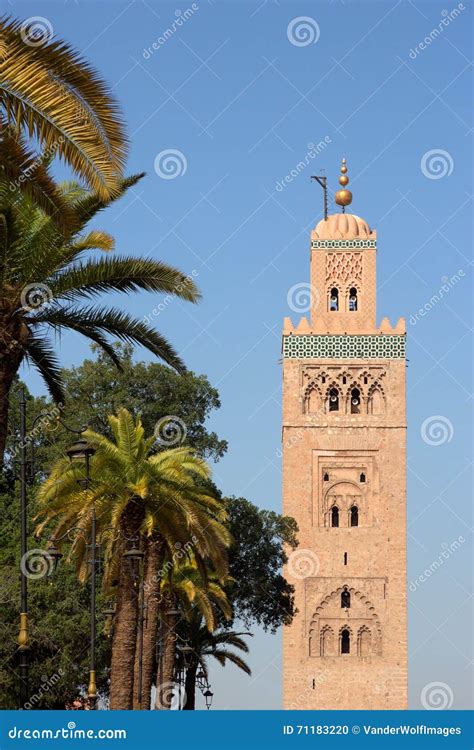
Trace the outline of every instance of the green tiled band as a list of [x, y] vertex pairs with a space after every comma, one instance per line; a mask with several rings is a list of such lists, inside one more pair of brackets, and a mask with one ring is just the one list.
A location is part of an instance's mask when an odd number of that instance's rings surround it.
[[376, 248], [376, 240], [359, 240], [356, 239], [352, 240], [313, 240], [310, 246], [314, 249], [322, 248], [323, 249], [361, 249]]
[[406, 342], [406, 335], [283, 335], [283, 358], [312, 358], [316, 359], [333, 358], [393, 358], [400, 359], [405, 358]]

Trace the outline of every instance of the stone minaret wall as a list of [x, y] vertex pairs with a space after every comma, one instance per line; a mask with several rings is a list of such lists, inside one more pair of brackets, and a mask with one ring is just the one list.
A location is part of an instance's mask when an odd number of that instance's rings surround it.
[[[296, 328], [286, 320], [283, 343], [283, 511], [298, 521], [300, 546], [291, 555], [284, 574], [295, 587], [297, 614], [291, 626], [284, 628], [283, 660], [285, 709], [405, 709], [407, 705], [406, 555], [406, 512], [405, 455], [406, 445], [404, 321], [392, 328], [386, 320], [381, 328], [376, 328], [376, 234], [362, 240], [348, 236], [323, 241], [313, 234], [311, 249], [312, 321], [303, 320]], [[357, 310], [350, 311], [344, 301], [336, 312], [329, 309], [328, 289], [338, 282], [345, 298], [350, 285], [357, 286]], [[330, 397], [337, 392], [338, 410], [330, 410]], [[335, 506], [338, 512], [338, 527], [332, 526]], [[354, 389], [358, 392], [358, 404], [352, 404]], [[349, 594], [350, 606], [341, 606]]]

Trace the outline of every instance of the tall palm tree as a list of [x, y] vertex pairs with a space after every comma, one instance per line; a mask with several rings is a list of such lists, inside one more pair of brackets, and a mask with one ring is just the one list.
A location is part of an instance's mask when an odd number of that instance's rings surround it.
[[[142, 345], [181, 373], [184, 369], [184, 364], [166, 339], [146, 323], [118, 310], [89, 302], [109, 292], [128, 292], [142, 290], [172, 294], [192, 302], [199, 300], [199, 293], [192, 279], [176, 269], [154, 259], [126, 256], [85, 257], [94, 249], [111, 250], [114, 244], [113, 238], [105, 232], [87, 229], [88, 221], [111, 202], [74, 184], [67, 184], [59, 188], [72, 216], [67, 229], [61, 228], [24, 193], [16, 190], [0, 179], [0, 464], [3, 457], [7, 427], [9, 392], [14, 378], [24, 358], [37, 368], [56, 402], [63, 402], [64, 398], [59, 368], [48, 334], [73, 330], [95, 342], [119, 365], [116, 353], [110, 343], [109, 336]], [[116, 198], [138, 181], [142, 175], [137, 175], [121, 182]]]
[[[122, 117], [117, 103], [110, 89], [87, 61], [65, 42], [52, 38], [52, 30], [44, 18], [45, 28], [32, 28], [28, 23], [2, 16], [0, 20], [0, 137], [8, 128], [10, 134], [25, 134], [38, 141], [44, 152], [57, 155], [68, 163], [79, 177], [102, 198], [110, 198], [118, 188], [126, 159], [127, 145]], [[30, 162], [28, 172], [24, 171], [28, 153], [24, 143], [20, 140], [5, 166], [7, 178], [12, 179], [19, 167], [29, 176], [34, 166]], [[30, 189], [27, 179], [20, 182], [21, 189]]]
[[190, 620], [184, 625], [183, 636], [191, 647], [192, 651], [186, 670], [185, 683], [185, 699], [184, 710], [195, 710], [195, 700], [196, 676], [199, 668], [203, 671], [204, 681], [208, 682], [209, 675], [208, 662], [211, 657], [217, 660], [221, 666], [225, 666], [227, 662], [231, 662], [248, 675], [251, 676], [251, 669], [241, 656], [231, 649], [236, 649], [244, 653], [249, 653], [249, 648], [242, 636], [252, 636], [246, 632], [238, 632], [221, 627], [211, 632], [209, 630], [199, 611], [195, 610]]
[[41, 534], [45, 527], [56, 522], [54, 536], [59, 537], [71, 526], [83, 528], [85, 534], [76, 538], [70, 554], [77, 555], [80, 579], [84, 581], [88, 574], [85, 539], [90, 538], [91, 511], [94, 507], [97, 514], [98, 534], [107, 529], [104, 541], [104, 586], [107, 594], [116, 586], [117, 602], [112, 653], [110, 703], [112, 709], [132, 709], [134, 663], [137, 633], [138, 605], [136, 581], [130, 568], [123, 557], [129, 543], [141, 536], [159, 532], [165, 546], [171, 547], [178, 542], [184, 545], [191, 541], [200, 557], [225, 558], [226, 531], [222, 525], [225, 514], [220, 503], [206, 491], [203, 481], [209, 477], [209, 468], [190, 448], [180, 447], [152, 454], [154, 437], [146, 439], [140, 418], [133, 419], [127, 409], [121, 409], [117, 415], [109, 418], [113, 440], [89, 430], [83, 434], [96, 449], [91, 465], [91, 486], [86, 492], [77, 484], [78, 470], [65, 459], [60, 459], [54, 466], [50, 476], [42, 486], [38, 497], [41, 508], [37, 534]]
[[[174, 681], [176, 657], [177, 633], [181, 616], [191, 621], [195, 611], [199, 612], [210, 633], [216, 628], [217, 608], [222, 613], [225, 619], [231, 619], [232, 609], [222, 586], [230, 580], [228, 576], [221, 576], [211, 569], [204, 568], [195, 554], [191, 554], [184, 563], [178, 562], [174, 564], [169, 576], [161, 582], [160, 613], [159, 611], [160, 627], [158, 637], [160, 647], [157, 667], [155, 707], [158, 711], [171, 709], [172, 689]], [[181, 615], [175, 613], [181, 610]]]

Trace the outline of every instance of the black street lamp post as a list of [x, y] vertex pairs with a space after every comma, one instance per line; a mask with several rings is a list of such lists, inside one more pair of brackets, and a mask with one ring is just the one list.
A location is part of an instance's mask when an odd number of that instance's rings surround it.
[[28, 550], [27, 529], [27, 495], [26, 491], [27, 481], [26, 427], [26, 397], [23, 387], [20, 393], [20, 526], [21, 548], [20, 581], [21, 585], [20, 602], [20, 623], [18, 639], [20, 682], [20, 709], [23, 709], [28, 700], [29, 690], [28, 686], [29, 678], [29, 649], [28, 596], [28, 582], [25, 563]]

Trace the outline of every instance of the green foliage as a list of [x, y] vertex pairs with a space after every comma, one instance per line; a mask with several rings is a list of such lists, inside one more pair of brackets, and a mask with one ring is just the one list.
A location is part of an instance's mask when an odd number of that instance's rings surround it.
[[234, 617], [248, 627], [256, 624], [273, 633], [280, 625], [290, 623], [295, 613], [293, 592], [295, 588], [285, 580], [281, 572], [282, 565], [287, 561], [285, 545], [293, 550], [297, 545], [297, 524], [293, 518], [259, 508], [244, 498], [229, 498], [226, 504], [229, 520], [229, 529], [235, 542], [229, 551], [229, 574], [234, 581], [228, 593], [234, 609]]
[[[53, 576], [29, 580], [30, 662], [29, 709], [63, 709], [66, 703], [79, 696], [87, 684], [89, 664], [89, 586], [78, 586], [74, 565], [62, 561]], [[1, 617], [0, 660], [0, 709], [18, 709], [19, 691], [17, 653], [20, 601], [19, 558], [19, 498], [11, 492], [0, 491], [0, 605]], [[99, 593], [97, 604], [98, 617], [97, 660], [99, 693], [104, 696], [108, 689], [108, 667], [110, 660], [111, 642], [104, 634], [103, 601]], [[29, 550], [41, 546], [29, 535]], [[30, 499], [29, 514], [33, 515], [35, 511], [34, 499]]]

